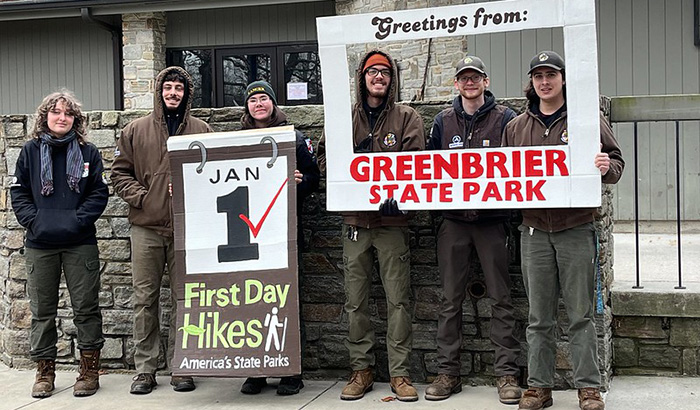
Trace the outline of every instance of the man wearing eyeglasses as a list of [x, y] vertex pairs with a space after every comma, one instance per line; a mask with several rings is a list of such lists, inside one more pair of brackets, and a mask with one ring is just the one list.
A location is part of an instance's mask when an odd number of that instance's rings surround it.
[[[494, 372], [497, 377], [499, 400], [506, 404], [518, 404], [521, 394], [517, 381], [519, 369], [515, 363], [520, 351], [520, 344], [513, 334], [515, 323], [508, 270], [509, 252], [508, 248], [509, 210], [451, 210], [442, 212], [443, 220], [438, 229], [437, 244], [437, 255], [443, 293], [441, 310], [438, 319], [437, 346], [438, 376], [426, 389], [425, 396], [426, 400], [442, 400], [462, 390], [460, 354], [462, 339], [462, 305], [467, 295], [467, 289], [471, 276], [470, 267], [474, 251], [478, 256], [484, 275], [488, 297], [494, 301], [491, 307], [490, 336], [495, 347], [494, 362]], [[458, 62], [455, 75], [454, 85], [459, 94], [453, 101], [452, 106], [439, 113], [435, 118], [427, 148], [434, 150], [468, 149], [481, 149], [501, 146], [501, 136], [506, 124], [516, 116], [515, 111], [496, 103], [494, 95], [487, 89], [490, 82], [483, 60], [475, 56], [467, 56]]]
[[[343, 251], [345, 286], [347, 298], [345, 309], [348, 315], [349, 331], [347, 342], [352, 373], [340, 396], [344, 400], [361, 399], [373, 386], [373, 378], [375, 333], [371, 323], [369, 302], [375, 256], [378, 261], [380, 278], [386, 295], [387, 325], [386, 341], [392, 390], [400, 401], [418, 401], [418, 395], [409, 377], [410, 355], [412, 344], [412, 320], [409, 308], [410, 284], [410, 262], [408, 218], [394, 198], [389, 198], [382, 203], [378, 212], [343, 212]], [[411, 107], [395, 104], [397, 85], [395, 80], [397, 73], [395, 63], [388, 54], [374, 49], [361, 59], [356, 78], [357, 99], [352, 112], [354, 152], [387, 152], [423, 150], [425, 146], [424, 125], [418, 113]], [[324, 139], [319, 144], [319, 162], [325, 170]]]
[[[594, 314], [596, 250], [596, 235], [594, 225], [595, 208], [556, 208], [552, 209], [528, 209], [522, 211], [523, 221], [519, 228], [521, 235], [521, 267], [529, 305], [529, 322], [526, 332], [528, 346], [528, 388], [519, 403], [520, 410], [535, 410], [552, 406], [552, 389], [555, 377], [557, 316], [560, 294], [566, 308], [569, 321], [566, 332], [570, 342], [574, 387], [578, 389], [579, 407], [583, 410], [603, 410], [605, 406], [600, 393], [601, 377], [598, 365], [597, 342]], [[530, 80], [525, 90], [528, 101], [528, 110], [509, 123], [503, 135], [503, 146], [568, 145], [565, 66], [562, 57], [553, 51], [543, 51], [533, 57], [528, 73]], [[592, 160], [600, 172], [603, 183], [612, 184], [620, 180], [624, 167], [624, 161], [610, 126], [601, 114], [600, 119], [600, 151]]]

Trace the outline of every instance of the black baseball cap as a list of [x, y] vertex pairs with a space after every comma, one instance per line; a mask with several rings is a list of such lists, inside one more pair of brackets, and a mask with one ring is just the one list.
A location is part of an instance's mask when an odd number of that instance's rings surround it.
[[468, 69], [474, 70], [488, 77], [485, 65], [482, 60], [478, 57], [474, 56], [467, 56], [458, 62], [456, 69], [455, 77], [459, 76], [459, 74]]
[[528, 76], [534, 70], [539, 67], [548, 67], [556, 69], [558, 71], [565, 70], [565, 64], [563, 58], [557, 53], [553, 51], [543, 51], [536, 54], [533, 58], [530, 63], [530, 68], [528, 72]]

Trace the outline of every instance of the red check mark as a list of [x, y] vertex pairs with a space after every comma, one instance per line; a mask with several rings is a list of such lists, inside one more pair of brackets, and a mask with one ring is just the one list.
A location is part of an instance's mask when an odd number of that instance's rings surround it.
[[260, 220], [257, 225], [254, 225], [247, 216], [243, 214], [239, 214], [239, 218], [245, 222], [248, 226], [252, 233], [255, 238], [258, 234], [271, 209], [275, 203], [279, 196], [282, 190], [288, 181], [287, 177], [283, 182], [277, 193], [274, 197]]

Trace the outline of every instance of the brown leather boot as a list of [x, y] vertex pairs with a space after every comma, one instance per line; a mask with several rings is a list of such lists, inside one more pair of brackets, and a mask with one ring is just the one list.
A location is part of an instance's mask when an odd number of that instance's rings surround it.
[[552, 406], [553, 402], [552, 397], [552, 388], [546, 388], [530, 387], [523, 395], [519, 402], [519, 410], [537, 410]]
[[43, 398], [50, 397], [55, 387], [54, 383], [55, 381], [55, 360], [51, 359], [42, 359], [38, 361], [37, 369], [31, 395], [35, 398]]
[[100, 350], [81, 350], [80, 366], [79, 369], [80, 373], [76, 380], [74, 387], [73, 395], [77, 397], [93, 395], [99, 388], [99, 362]]
[[581, 388], [583, 389], [578, 389], [579, 407], [583, 410], [604, 410], [605, 406], [598, 388]]
[[446, 374], [438, 374], [434, 381], [425, 389], [425, 399], [433, 401], [447, 399], [452, 394], [462, 392], [462, 382], [460, 376], [453, 376]]
[[516, 378], [515, 376], [511, 375], [506, 375], [498, 378], [497, 383], [497, 389], [499, 397], [499, 401], [504, 404], [518, 404], [522, 394]]
[[349, 381], [342, 391], [340, 397], [343, 400], [356, 400], [362, 398], [366, 392], [371, 391], [373, 387], [373, 376], [371, 368], [367, 368], [362, 370], [354, 371], [352, 373]]
[[409, 402], [418, 401], [418, 395], [416, 389], [412, 385], [410, 378], [405, 376], [398, 376], [396, 377], [391, 377], [390, 385], [392, 390], [396, 395], [396, 396], [399, 401]]

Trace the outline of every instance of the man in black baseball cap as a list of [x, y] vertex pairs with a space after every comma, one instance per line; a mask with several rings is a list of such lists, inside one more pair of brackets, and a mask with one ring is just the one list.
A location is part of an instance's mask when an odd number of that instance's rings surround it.
[[[488, 297], [493, 300], [489, 333], [495, 348], [493, 373], [497, 376], [498, 399], [505, 404], [518, 404], [522, 392], [518, 385], [519, 368], [516, 363], [520, 350], [520, 343], [514, 335], [515, 324], [514, 309], [511, 298], [511, 285], [508, 269], [509, 254], [506, 223], [511, 215], [509, 210], [466, 210], [446, 210], [442, 212], [443, 220], [438, 229], [437, 242], [437, 255], [440, 278], [443, 292], [437, 330], [437, 351], [438, 375], [425, 391], [425, 399], [430, 400], [442, 400], [462, 390], [460, 350], [462, 343], [462, 305], [467, 296], [467, 283], [471, 275], [471, 261], [477, 254], [483, 271]], [[459, 92], [450, 106], [435, 117], [427, 149], [442, 150], [484, 149], [501, 146], [501, 135], [506, 124], [516, 116], [514, 111], [497, 103], [494, 95], [487, 89], [490, 83], [484, 63], [478, 56], [466, 56], [457, 63], [453, 87]]]
[[[594, 318], [595, 294], [596, 234], [594, 223], [595, 208], [566, 208], [544, 209], [522, 209], [523, 220], [520, 229], [522, 275], [529, 304], [529, 322], [526, 332], [528, 347], [528, 389], [519, 401], [519, 410], [537, 410], [552, 406], [552, 389], [554, 385], [557, 353], [555, 331], [558, 327], [557, 319], [560, 293], [569, 319], [567, 332], [570, 342], [574, 387], [578, 389], [579, 406], [581, 410], [604, 410], [605, 405], [600, 393], [601, 379], [598, 363], [596, 330]], [[502, 146], [567, 145], [569, 141], [566, 101], [565, 61], [554, 51], [541, 51], [531, 60], [529, 72], [530, 81], [525, 90], [529, 105], [526, 111], [507, 124], [502, 139]], [[602, 183], [615, 184], [620, 178], [625, 167], [620, 148], [608, 123], [601, 114], [600, 119], [600, 151], [591, 160], [600, 172]]]

